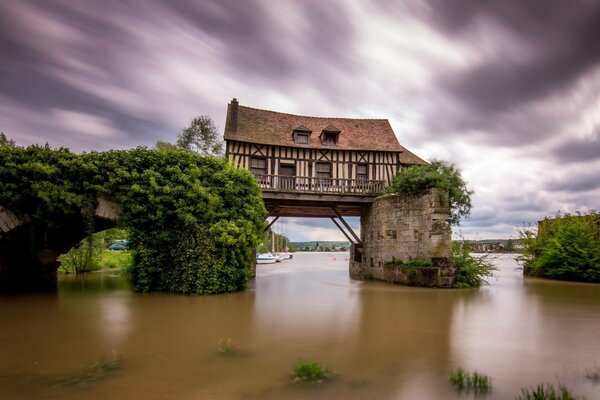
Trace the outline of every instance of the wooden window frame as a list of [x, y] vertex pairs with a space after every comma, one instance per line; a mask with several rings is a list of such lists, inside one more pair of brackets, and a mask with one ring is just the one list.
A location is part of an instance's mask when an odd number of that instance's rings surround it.
[[327, 132], [323, 132], [323, 134], [321, 138], [322, 144], [326, 146], [336, 146], [338, 142], [339, 134], [340, 133]]
[[[369, 173], [369, 165], [366, 163], [360, 163], [356, 164], [356, 180], [359, 181], [368, 181]], [[360, 167], [364, 168], [364, 172], [359, 172], [359, 168], [362, 168]]]
[[[249, 170], [256, 176], [263, 175], [267, 175], [267, 168], [268, 164], [267, 159], [266, 157], [259, 157], [251, 156], [249, 162]], [[253, 165], [252, 164], [253, 160], [259, 160], [264, 162], [264, 166], [260, 172], [258, 167], [253, 167]]]
[[[319, 179], [333, 179], [333, 164], [330, 162], [316, 162], [315, 168], [316, 178]], [[319, 174], [322, 174], [326, 172], [320, 171], [319, 170], [319, 166], [323, 166], [326, 165], [329, 167], [329, 171], [327, 172], [329, 176], [319, 176]]]
[[[297, 144], [310, 144], [310, 136], [311, 136], [310, 132], [304, 132], [296, 131], [298, 132], [294, 132], [294, 143]], [[306, 141], [301, 141], [300, 139], [301, 137], [306, 139]]]

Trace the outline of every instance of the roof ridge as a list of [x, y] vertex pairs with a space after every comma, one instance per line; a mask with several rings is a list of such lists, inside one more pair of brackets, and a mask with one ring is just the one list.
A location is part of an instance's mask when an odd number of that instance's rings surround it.
[[244, 108], [253, 110], [262, 111], [268, 112], [276, 114], [293, 116], [298, 117], [318, 119], [335, 119], [352, 121], [356, 120], [361, 121], [385, 121], [389, 123], [389, 119], [385, 118], [350, 118], [344, 117], [322, 116], [313, 116], [297, 114], [288, 113], [271, 110], [257, 108], [239, 105], [238, 108]]

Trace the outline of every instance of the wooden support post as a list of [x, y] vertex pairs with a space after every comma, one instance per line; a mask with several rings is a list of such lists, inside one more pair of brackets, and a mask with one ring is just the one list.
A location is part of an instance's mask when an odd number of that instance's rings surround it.
[[335, 207], [331, 207], [332, 210], [340, 220], [342, 223], [350, 233], [355, 239], [357, 244], [361, 246], [362, 246], [362, 242], [349, 225], [343, 218], [339, 213]]
[[279, 218], [279, 216], [277, 216], [265, 227], [264, 231], [266, 232]]
[[339, 224], [335, 219], [334, 217], [330, 217], [330, 218], [338, 228], [344, 235], [348, 240], [350, 243], [355, 244], [354, 242], [341, 226]]

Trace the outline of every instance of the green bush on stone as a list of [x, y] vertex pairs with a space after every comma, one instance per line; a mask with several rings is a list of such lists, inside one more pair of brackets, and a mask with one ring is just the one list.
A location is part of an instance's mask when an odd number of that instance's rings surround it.
[[[133, 264], [129, 272], [136, 291], [166, 291], [193, 294], [232, 292], [244, 289], [247, 283], [248, 273], [253, 262], [255, 245], [261, 240], [266, 212], [256, 180], [250, 172], [232, 167], [221, 157], [204, 156], [181, 150], [149, 150], [144, 148], [75, 154], [65, 149], [54, 150], [47, 147], [33, 146], [26, 147], [0, 146], [0, 204], [15, 212], [30, 215], [33, 228], [42, 233], [50, 227], [60, 227], [66, 212], [77, 212], [83, 209], [84, 219], [92, 221], [98, 196], [116, 201], [121, 209], [121, 224], [129, 228]], [[31, 240], [43, 240], [41, 234]]]

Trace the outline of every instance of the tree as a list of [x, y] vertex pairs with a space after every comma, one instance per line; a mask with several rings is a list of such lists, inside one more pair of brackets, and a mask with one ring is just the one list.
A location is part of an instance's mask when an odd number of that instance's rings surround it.
[[189, 127], [185, 128], [178, 134], [176, 144], [178, 148], [184, 149], [202, 154], [217, 155], [223, 155], [223, 144], [219, 137], [218, 130], [211, 118], [205, 115], [193, 119]]
[[16, 144], [14, 140], [12, 140], [8, 139], [6, 135], [2, 132], [0, 132], [0, 146], [15, 146]]
[[400, 170], [396, 175], [391, 185], [388, 189], [389, 193], [421, 194], [429, 189], [438, 188], [448, 192], [449, 200], [451, 211], [449, 220], [452, 225], [459, 225], [461, 218], [469, 217], [472, 204], [471, 199], [473, 192], [468, 190], [466, 182], [462, 178], [460, 170], [450, 163], [433, 159], [430, 164], [424, 166], [416, 165]]
[[173, 150], [177, 149], [177, 146], [173, 145], [174, 144], [168, 142], [164, 142], [159, 140], [159, 141], [156, 142], [155, 147], [158, 150]]

